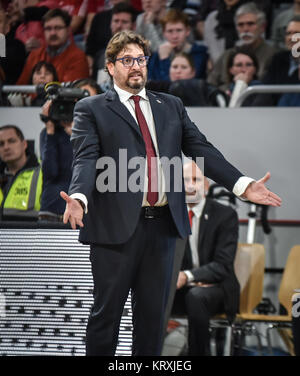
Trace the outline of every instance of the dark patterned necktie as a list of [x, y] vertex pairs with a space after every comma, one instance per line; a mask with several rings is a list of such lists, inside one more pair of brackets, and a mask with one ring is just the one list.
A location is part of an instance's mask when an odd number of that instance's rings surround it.
[[148, 184], [147, 201], [149, 202], [150, 206], [154, 206], [158, 199], [158, 178], [156, 158], [156, 154], [147, 123], [143, 114], [141, 110], [139, 102], [140, 100], [140, 96], [131, 96], [135, 104], [135, 111], [138, 123], [145, 143], [147, 160], [148, 170]]

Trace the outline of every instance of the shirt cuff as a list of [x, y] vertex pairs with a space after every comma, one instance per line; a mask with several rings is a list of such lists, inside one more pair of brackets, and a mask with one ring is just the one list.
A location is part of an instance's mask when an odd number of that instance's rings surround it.
[[249, 177], [243, 176], [238, 179], [233, 188], [233, 193], [242, 200], [243, 200], [247, 201], [245, 199], [241, 197], [242, 195], [245, 191], [250, 183], [254, 182], [255, 180]]
[[88, 211], [87, 207], [88, 209], [88, 203], [87, 199], [85, 195], [80, 193], [75, 193], [70, 196], [73, 199], [77, 199], [83, 202], [84, 206], [84, 212], [86, 215]]
[[194, 277], [192, 273], [188, 270], [184, 270], [184, 272], [187, 276], [187, 283], [193, 282], [194, 281]]

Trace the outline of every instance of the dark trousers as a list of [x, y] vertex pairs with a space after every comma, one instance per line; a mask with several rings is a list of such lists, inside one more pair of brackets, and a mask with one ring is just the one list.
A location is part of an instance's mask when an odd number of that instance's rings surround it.
[[91, 246], [90, 258], [94, 283], [94, 304], [92, 308], [87, 327], [86, 355], [93, 355], [110, 356], [114, 355], [117, 344], [120, 322], [125, 302], [131, 289], [133, 317], [133, 342], [132, 355], [136, 356], [147, 355], [160, 355], [162, 349], [164, 328], [164, 315], [168, 297], [172, 272], [175, 244], [177, 232], [169, 211], [163, 217], [151, 219], [141, 216], [134, 234], [125, 244], [117, 245], [95, 245]]
[[210, 348], [209, 343], [210, 339], [209, 328], [209, 319], [218, 313], [224, 313], [224, 295], [223, 290], [220, 286], [216, 285], [215, 286], [205, 287], [185, 287], [176, 291], [175, 298], [172, 310], [172, 313], [179, 314], [187, 314], [188, 318], [188, 353], [192, 356], [199, 356], [210, 355]]

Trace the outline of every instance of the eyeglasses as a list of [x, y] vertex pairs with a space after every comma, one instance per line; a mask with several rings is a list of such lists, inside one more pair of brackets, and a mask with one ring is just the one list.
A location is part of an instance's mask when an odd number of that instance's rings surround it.
[[241, 22], [237, 23], [237, 27], [241, 28], [242, 27], [246, 26], [251, 27], [255, 25], [256, 25], [257, 22], [251, 21], [247, 22]]
[[45, 31], [49, 32], [53, 30], [56, 31], [60, 31], [65, 28], [66, 28], [66, 26], [58, 25], [56, 26], [48, 26], [44, 27], [44, 31]]
[[249, 62], [244, 64], [243, 63], [239, 63], [232, 65], [235, 67], [241, 68], [244, 67], [248, 67], [246, 68], [251, 67], [255, 66], [254, 65], [253, 63]]
[[128, 68], [133, 66], [135, 61], [137, 61], [138, 65], [141, 67], [142, 67], [146, 66], [148, 62], [149, 56], [143, 56], [135, 58], [130, 56], [125, 56], [127, 57], [119, 58], [115, 59], [115, 61], [121, 61], [124, 67], [128, 67]]

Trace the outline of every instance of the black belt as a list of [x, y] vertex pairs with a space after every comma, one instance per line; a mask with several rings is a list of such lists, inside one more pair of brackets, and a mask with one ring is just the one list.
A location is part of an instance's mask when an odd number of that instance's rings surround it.
[[169, 206], [167, 205], [163, 206], [154, 206], [142, 207], [141, 215], [145, 218], [149, 219], [160, 218], [166, 215], [169, 210]]
[[63, 215], [54, 215], [44, 214], [40, 214], [39, 213], [38, 218], [40, 221], [57, 222], [63, 222]]

